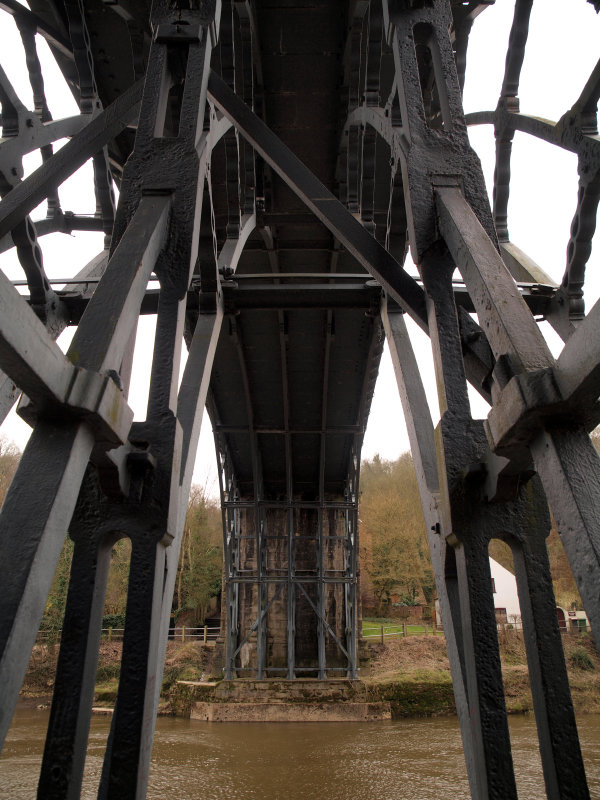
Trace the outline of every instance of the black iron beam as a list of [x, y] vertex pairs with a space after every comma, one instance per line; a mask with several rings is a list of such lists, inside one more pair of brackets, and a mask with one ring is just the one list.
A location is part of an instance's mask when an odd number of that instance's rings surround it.
[[208, 85], [209, 98], [236, 127], [271, 167], [303, 201], [307, 206], [344, 246], [382, 285], [422, 329], [427, 330], [427, 318], [423, 291], [386, 249], [369, 234], [361, 224], [272, 131], [259, 118], [212, 70]]
[[139, 81], [127, 90], [105, 110], [92, 119], [88, 125], [76, 135], [62, 148], [19, 184], [10, 191], [0, 204], [0, 239], [7, 234], [20, 222], [57, 187], [122, 131], [135, 119], [138, 104], [142, 98], [143, 82]]

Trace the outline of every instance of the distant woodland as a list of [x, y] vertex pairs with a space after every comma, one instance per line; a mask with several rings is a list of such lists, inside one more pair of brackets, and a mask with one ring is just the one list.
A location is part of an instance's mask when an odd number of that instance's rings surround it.
[[[435, 595], [435, 587], [415, 474], [410, 452], [393, 461], [384, 460], [377, 455], [371, 460], [363, 461], [361, 467], [361, 494], [359, 510], [359, 533], [361, 552], [361, 590], [364, 616], [371, 610], [378, 616], [388, 616], [394, 606], [430, 605]], [[581, 600], [557, 530], [552, 527], [547, 544], [557, 604], [565, 608], [582, 608]], [[512, 553], [508, 545], [499, 540], [492, 540], [489, 548], [490, 556], [514, 573]], [[593, 439], [597, 445], [600, 441], [599, 437]]]
[[384, 460], [377, 455], [371, 460], [363, 461], [361, 467], [359, 518], [359, 528], [361, 575], [361, 590], [364, 615], [371, 608], [377, 616], [388, 616], [393, 603], [411, 606], [419, 604], [432, 604], [435, 596], [435, 587], [418, 490], [412, 459], [408, 452], [395, 461]]
[[[380, 616], [387, 616], [394, 606], [432, 605], [435, 597], [435, 587], [412, 459], [408, 452], [392, 462], [376, 456], [362, 462], [359, 525], [362, 600], [364, 615], [370, 610]], [[217, 501], [206, 496], [202, 488], [193, 487], [187, 514], [173, 604], [175, 624], [202, 625], [211, 600], [220, 593], [222, 574], [222, 541], [221, 512]], [[105, 626], [122, 627], [124, 622], [130, 553], [130, 542], [124, 538], [115, 544], [112, 551], [105, 606]], [[583, 607], [557, 531], [553, 527], [548, 538], [548, 548], [557, 603], [566, 608]], [[73, 545], [72, 541], [67, 537], [47, 603], [42, 625], [47, 631], [58, 630], [62, 624]], [[19, 463], [20, 453], [13, 444], [0, 436], [0, 505]], [[490, 546], [490, 555], [507, 568], [514, 572], [510, 547], [495, 539]]]
[[[195, 486], [192, 490], [187, 513], [173, 604], [175, 623], [179, 625], [202, 625], [212, 597], [217, 596], [221, 589], [222, 567], [222, 536], [221, 513], [218, 502], [206, 496], [202, 488]], [[123, 538], [113, 546], [105, 602], [104, 627], [111, 626], [119, 629], [124, 625], [131, 545], [127, 538]], [[57, 631], [61, 628], [67, 593], [70, 567], [74, 544], [67, 536], [47, 602], [42, 627], [47, 632]], [[20, 452], [13, 444], [0, 437], [0, 505], [3, 500], [19, 462]]]

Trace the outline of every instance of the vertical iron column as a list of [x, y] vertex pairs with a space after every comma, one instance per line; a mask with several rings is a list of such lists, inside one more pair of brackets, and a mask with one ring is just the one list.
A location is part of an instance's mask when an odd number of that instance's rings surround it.
[[240, 510], [237, 505], [239, 498], [232, 471], [229, 454], [217, 445], [217, 455], [219, 466], [219, 480], [220, 484], [224, 535], [224, 570], [225, 592], [225, 630], [225, 676], [229, 681], [235, 677], [235, 655], [239, 631], [239, 583], [237, 579], [240, 567]]
[[295, 540], [293, 498], [293, 485], [291, 467], [291, 445], [289, 432], [286, 436], [287, 491], [287, 499], [288, 507], [286, 512], [287, 518], [288, 555], [287, 578], [287, 680], [295, 679], [295, 647], [296, 625], [296, 598], [295, 575], [295, 555], [296, 551]]
[[346, 491], [346, 501], [349, 505], [343, 510], [344, 522], [344, 603], [345, 625], [345, 642], [348, 655], [348, 662], [347, 677], [353, 680], [357, 678], [357, 568], [358, 546], [358, 519], [357, 496], [358, 474], [358, 461], [355, 444], [352, 449], [351, 464]]

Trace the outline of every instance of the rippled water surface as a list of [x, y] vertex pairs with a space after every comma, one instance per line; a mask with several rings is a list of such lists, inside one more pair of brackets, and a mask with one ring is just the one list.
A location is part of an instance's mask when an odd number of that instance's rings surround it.
[[[317, 797], [327, 800], [468, 800], [469, 795], [457, 719], [407, 720], [378, 723], [306, 723], [302, 724], [212, 723], [160, 717], [158, 721], [148, 793], [149, 800], [246, 800], [257, 798], [268, 800], [296, 800]], [[17, 800], [34, 797], [48, 716], [44, 711], [18, 711], [0, 762], [0, 796]], [[537, 800], [545, 796], [541, 777], [534, 719], [527, 717], [512, 717], [510, 723], [520, 800]], [[600, 800], [600, 716], [590, 715], [579, 718], [580, 735], [593, 799]], [[104, 747], [110, 721], [106, 716], [93, 718], [83, 798], [95, 798]]]

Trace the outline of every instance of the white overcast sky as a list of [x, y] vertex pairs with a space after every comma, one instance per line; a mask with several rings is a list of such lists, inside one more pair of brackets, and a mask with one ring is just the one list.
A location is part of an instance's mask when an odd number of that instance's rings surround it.
[[[599, 56], [600, 19], [590, 3], [581, 0], [535, 0], [528, 44], [519, 92], [522, 112], [557, 121], [578, 97]], [[513, 149], [509, 221], [510, 239], [536, 261], [558, 283], [564, 271], [566, 247], [577, 198], [577, 167], [576, 156], [517, 132]], [[502, 81], [505, 54], [515, 0], [496, 0], [496, 4], [485, 10], [475, 21], [469, 47], [464, 102], [466, 112], [495, 109]], [[371, 458], [375, 453], [392, 460], [408, 449], [408, 441], [390, 359], [385, 349], [363, 449], [363, 457]], [[72, 236], [57, 234], [41, 239], [46, 273], [53, 278], [72, 276], [101, 249], [102, 239], [98, 234], [78, 233]], [[31, 94], [18, 33], [11, 18], [2, 12], [0, 19], [0, 62], [26, 105], [31, 106]], [[47, 99], [54, 119], [78, 113], [77, 109], [45, 45], [38, 36], [38, 48], [43, 61]], [[95, 204], [91, 190], [91, 168], [89, 164], [60, 188], [62, 208], [79, 213], [93, 213]], [[206, 414], [194, 478], [214, 495], [218, 494], [213, 444], [209, 421]], [[428, 337], [411, 325], [411, 334], [422, 369], [434, 421], [439, 417]], [[471, 142], [481, 157], [488, 186], [491, 192], [494, 158], [493, 127], [470, 128]], [[137, 358], [130, 401], [138, 419], [144, 417], [149, 375], [148, 358]], [[587, 309], [600, 297], [599, 258], [597, 249], [588, 262]], [[23, 449], [30, 429], [12, 412], [1, 431]], [[23, 276], [13, 253], [0, 254], [0, 267], [9, 278], [19, 279]], [[146, 318], [141, 323], [138, 337], [149, 354], [153, 336], [152, 319]], [[472, 406], [474, 416], [486, 416], [486, 405], [474, 395]], [[25, 167], [28, 172], [40, 164], [38, 155], [26, 158]], [[45, 216], [44, 204], [32, 214], [33, 219]], [[560, 345], [550, 333], [549, 344], [556, 350]]]

